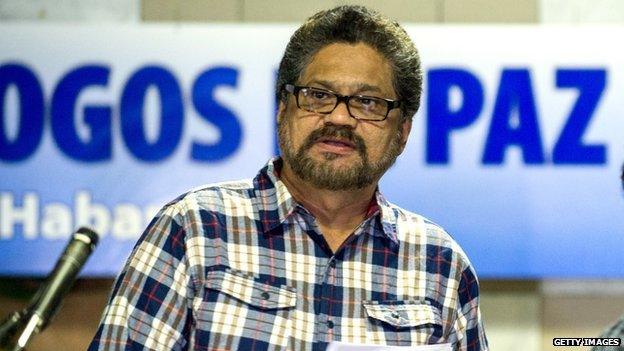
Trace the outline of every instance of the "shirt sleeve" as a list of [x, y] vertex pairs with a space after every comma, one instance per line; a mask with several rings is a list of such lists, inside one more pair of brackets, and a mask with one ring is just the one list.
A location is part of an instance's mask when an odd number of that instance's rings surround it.
[[453, 350], [462, 351], [483, 351], [488, 350], [488, 345], [481, 317], [479, 302], [479, 286], [477, 278], [470, 264], [462, 271], [459, 282], [458, 291], [458, 302], [457, 317], [455, 321], [455, 330], [457, 334], [457, 342]]
[[163, 209], [150, 224], [139, 240], [120, 274], [116, 280], [96, 334], [87, 350], [184, 350], [188, 348], [191, 319], [191, 303], [193, 296], [192, 282], [188, 273], [188, 263], [185, 253], [185, 236], [184, 227], [175, 220], [175, 211], [171, 205]]

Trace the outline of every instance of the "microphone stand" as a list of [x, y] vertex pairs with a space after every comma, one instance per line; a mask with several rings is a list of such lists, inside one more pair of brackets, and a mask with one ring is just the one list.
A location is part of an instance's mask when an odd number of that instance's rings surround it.
[[[97, 234], [88, 228], [81, 227], [73, 236], [54, 269], [32, 298], [30, 304], [21, 311], [14, 312], [0, 323], [0, 351], [14, 343], [10, 351], [23, 351], [31, 337], [42, 331], [56, 313], [64, 296], [73, 284], [79, 272], [96, 245], [98, 240]], [[16, 335], [21, 329], [21, 334], [15, 343]]]
[[[23, 351], [30, 338], [42, 330], [33, 325], [33, 310], [39, 301], [43, 292], [48, 288], [48, 281], [45, 281], [39, 288], [31, 300], [28, 306], [22, 310], [13, 312], [0, 323], [0, 351]], [[21, 330], [21, 334], [18, 340], [15, 340], [17, 335]]]
[[0, 350], [4, 350], [4, 347], [6, 347], [14, 340], [17, 333], [20, 329], [22, 329], [29, 319], [31, 312], [28, 307], [20, 311], [16, 311], [12, 313], [0, 323]]
[[28, 323], [24, 329], [23, 329], [22, 333], [14, 345], [13, 351], [23, 351], [31, 337], [40, 332], [42, 330], [38, 327], [38, 323], [42, 320], [36, 315], [32, 315], [32, 318], [28, 319]]

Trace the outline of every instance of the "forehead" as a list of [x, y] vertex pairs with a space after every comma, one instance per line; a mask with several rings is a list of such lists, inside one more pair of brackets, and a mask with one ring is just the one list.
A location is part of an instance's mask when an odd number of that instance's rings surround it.
[[357, 90], [376, 90], [388, 97], [395, 97], [392, 81], [392, 73], [391, 66], [387, 59], [375, 49], [364, 43], [351, 44], [343, 43], [334, 43], [324, 47], [315, 54], [301, 76], [299, 84], [305, 85], [322, 82], [328, 88], [344, 94], [351, 94], [361, 92]]

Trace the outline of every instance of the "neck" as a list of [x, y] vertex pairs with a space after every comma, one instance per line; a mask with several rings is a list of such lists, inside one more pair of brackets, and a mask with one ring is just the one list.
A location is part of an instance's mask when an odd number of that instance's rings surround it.
[[298, 177], [285, 162], [280, 177], [295, 200], [300, 203], [309, 211], [313, 214], [321, 226], [339, 231], [352, 230], [359, 225], [364, 218], [371, 200], [374, 195], [376, 187], [376, 182], [361, 189], [335, 190], [320, 189]]

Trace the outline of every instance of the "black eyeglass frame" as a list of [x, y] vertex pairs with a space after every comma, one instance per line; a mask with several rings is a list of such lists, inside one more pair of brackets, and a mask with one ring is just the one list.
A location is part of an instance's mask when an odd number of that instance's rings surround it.
[[[307, 86], [301, 86], [290, 84], [284, 84], [283, 90], [287, 91], [295, 96], [297, 107], [305, 111], [323, 114], [331, 114], [341, 102], [344, 102], [351, 117], [358, 120], [377, 121], [382, 121], [386, 120], [390, 111], [401, 106], [402, 102], [401, 100], [394, 100], [378, 97], [363, 95], [342, 95], [330, 90]], [[299, 91], [303, 89], [309, 89], [324, 92], [336, 96], [337, 101], [334, 107], [328, 112], [322, 112], [312, 111], [302, 108], [299, 103]], [[353, 98], [359, 98], [383, 100], [387, 103], [387, 110], [383, 118], [383, 119], [360, 118], [353, 115], [350, 110], [349, 100]]]

